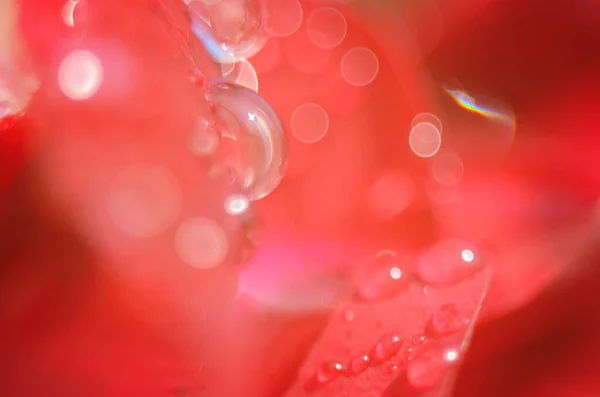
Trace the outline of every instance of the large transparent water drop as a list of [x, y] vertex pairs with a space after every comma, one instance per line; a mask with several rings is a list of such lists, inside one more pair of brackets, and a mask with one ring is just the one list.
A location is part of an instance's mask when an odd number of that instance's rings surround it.
[[273, 191], [280, 183], [284, 175], [287, 162], [287, 139], [282, 126], [276, 114], [267, 102], [252, 90], [231, 83], [219, 82], [210, 86], [208, 92], [208, 99], [215, 104], [215, 110], [219, 119], [224, 123], [223, 142], [227, 164], [232, 168], [235, 176], [241, 184], [247, 196], [252, 200], [261, 199]]
[[210, 3], [195, 1], [189, 3], [189, 14], [191, 18], [193, 32], [203, 44], [213, 59], [222, 64], [231, 64], [251, 57], [260, 51], [266, 43], [267, 37], [264, 31], [264, 16], [262, 10], [262, 2], [258, 0], [222, 0]]

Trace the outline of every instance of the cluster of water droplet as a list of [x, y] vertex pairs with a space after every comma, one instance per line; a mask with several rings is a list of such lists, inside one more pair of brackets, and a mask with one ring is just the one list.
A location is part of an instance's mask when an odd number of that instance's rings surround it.
[[[318, 368], [314, 376], [306, 386], [306, 390], [316, 390], [332, 382], [339, 377], [353, 377], [361, 374], [369, 368], [386, 365], [386, 372], [394, 373], [398, 372], [397, 355], [402, 352], [401, 361], [405, 363], [404, 371], [406, 380], [413, 389], [424, 390], [437, 387], [450, 369], [457, 364], [464, 349], [465, 335], [474, 316], [473, 307], [463, 307], [463, 304], [446, 302], [435, 309], [422, 327], [422, 334], [406, 340], [400, 331], [383, 333], [369, 351], [349, 356], [346, 361], [324, 361]], [[354, 300], [358, 303], [376, 305], [396, 298], [417, 288], [425, 295], [430, 294], [430, 288], [444, 288], [456, 286], [476, 275], [485, 268], [484, 258], [474, 245], [460, 240], [448, 239], [435, 245], [417, 257], [402, 255], [392, 250], [382, 250], [358, 272], [354, 286]], [[360, 326], [360, 321], [352, 310], [346, 310], [343, 317], [346, 322]]]
[[221, 124], [218, 142], [222, 143], [226, 151], [226, 164], [250, 200], [257, 200], [266, 196], [278, 186], [284, 174], [287, 158], [287, 140], [280, 121], [270, 105], [253, 90], [231, 81], [245, 64], [245, 59], [252, 56], [262, 49], [266, 41], [263, 4], [262, 0], [224, 0], [214, 1], [185, 1], [192, 31], [214, 61], [220, 65], [218, 75], [206, 76], [207, 99], [214, 105], [214, 116]]

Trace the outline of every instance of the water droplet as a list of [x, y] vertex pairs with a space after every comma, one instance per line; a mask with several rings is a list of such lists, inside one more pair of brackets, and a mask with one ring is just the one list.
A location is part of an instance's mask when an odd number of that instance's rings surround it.
[[354, 375], [359, 374], [363, 372], [368, 368], [371, 361], [369, 355], [365, 354], [359, 354], [351, 359], [348, 368], [348, 374]]
[[371, 356], [376, 363], [380, 363], [385, 361], [391, 358], [398, 352], [401, 347], [403, 343], [403, 339], [399, 335], [395, 334], [384, 334], [379, 340], [374, 347]]
[[434, 337], [442, 337], [450, 335], [459, 331], [465, 328], [469, 322], [469, 318], [453, 304], [448, 304], [440, 307], [434, 312], [427, 326], [427, 333]]
[[483, 268], [485, 264], [481, 254], [473, 245], [463, 241], [455, 239], [450, 239], [441, 242], [432, 247], [429, 251], [422, 255], [417, 264], [417, 273], [420, 279], [425, 282], [432, 285], [446, 285], [458, 283], [474, 274]]
[[323, 385], [329, 383], [338, 377], [344, 374], [345, 370], [344, 366], [338, 362], [326, 362], [321, 365], [318, 370], [316, 376], [316, 380], [319, 384]]
[[287, 162], [287, 139], [282, 126], [277, 116], [268, 103], [254, 92], [243, 87], [228, 83], [218, 83], [209, 88], [208, 99], [216, 105], [217, 117], [226, 124], [227, 129], [223, 134], [223, 143], [231, 145], [230, 164], [250, 200], [255, 200], [263, 198], [275, 189], [283, 178]]
[[416, 355], [408, 362], [406, 374], [409, 384], [416, 389], [421, 390], [425, 390], [433, 388], [437, 386], [443, 381], [444, 377], [450, 373], [449, 370], [456, 365], [460, 355], [459, 349], [450, 348], [440, 348], [438, 345], [430, 348], [427, 348]]
[[226, 80], [257, 92], [259, 88], [258, 76], [252, 64], [244, 59], [234, 64], [222, 65], [223, 76]]
[[213, 4], [199, 1], [194, 1], [189, 4], [189, 14], [192, 21], [192, 30], [196, 36], [204, 45], [207, 51], [216, 62], [228, 64], [252, 57], [262, 49], [267, 41], [267, 37], [264, 33], [264, 25], [261, 0], [221, 0]]
[[386, 250], [380, 252], [374, 259], [370, 266], [360, 273], [357, 279], [355, 287], [357, 293], [360, 298], [366, 301], [375, 301], [389, 298], [406, 289], [410, 284], [410, 278], [403, 270], [404, 266], [403, 259], [393, 251]]

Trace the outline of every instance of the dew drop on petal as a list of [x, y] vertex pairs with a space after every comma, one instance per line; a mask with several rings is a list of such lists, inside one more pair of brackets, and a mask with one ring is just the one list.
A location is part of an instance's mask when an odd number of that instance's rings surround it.
[[192, 29], [193, 33], [203, 45], [213, 60], [222, 64], [228, 64], [252, 57], [260, 51], [266, 43], [268, 38], [264, 31], [264, 23], [259, 0], [221, 0], [210, 4], [198, 1], [191, 2], [188, 6]]
[[376, 301], [390, 298], [401, 292], [406, 290], [410, 284], [410, 277], [404, 271], [407, 259], [400, 256], [393, 251], [385, 250], [377, 254], [370, 264], [363, 271], [359, 273], [355, 282], [355, 289], [358, 296], [365, 301]]
[[258, 93], [259, 85], [257, 74], [252, 64], [246, 60], [241, 60], [233, 64], [223, 64], [222, 66], [223, 76], [226, 80], [238, 85], [245, 87]]
[[458, 283], [483, 269], [485, 265], [482, 255], [473, 244], [456, 239], [447, 239], [435, 245], [422, 255], [417, 262], [417, 274], [421, 280], [430, 285], [448, 285]]
[[370, 363], [370, 358], [368, 354], [360, 354], [351, 358], [348, 368], [348, 375], [354, 375], [359, 374], [365, 371], [369, 367]]
[[469, 322], [469, 317], [453, 304], [447, 304], [438, 308], [432, 315], [427, 326], [427, 334], [433, 337], [444, 337], [455, 333], [465, 329]]
[[371, 356], [373, 360], [377, 363], [381, 363], [386, 361], [393, 357], [400, 349], [403, 344], [403, 340], [400, 335], [394, 334], [384, 334], [377, 342], [372, 351]]
[[414, 356], [407, 364], [406, 376], [409, 383], [412, 387], [418, 390], [428, 390], [441, 385], [445, 377], [451, 374], [451, 370], [455, 367], [460, 357], [460, 353], [459, 349], [453, 348], [443, 348], [434, 345], [425, 349]]
[[344, 374], [345, 370], [344, 366], [338, 362], [326, 362], [321, 365], [317, 371], [316, 380], [319, 384], [323, 385], [329, 383], [338, 377]]
[[228, 141], [232, 147], [231, 164], [235, 174], [250, 200], [256, 200], [264, 197], [273, 191], [279, 184], [283, 178], [287, 162], [287, 139], [282, 126], [276, 114], [267, 102], [251, 90], [231, 83], [219, 83], [209, 88], [208, 99], [216, 105], [217, 117], [223, 121], [228, 131], [223, 137], [223, 142]]

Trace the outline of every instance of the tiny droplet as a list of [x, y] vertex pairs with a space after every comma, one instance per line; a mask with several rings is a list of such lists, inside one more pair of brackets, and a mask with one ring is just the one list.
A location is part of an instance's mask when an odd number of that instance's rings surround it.
[[410, 284], [410, 279], [406, 273], [402, 270], [404, 264], [400, 262], [405, 260], [393, 251], [385, 250], [377, 254], [372, 263], [358, 276], [355, 287], [357, 294], [362, 300], [369, 301], [375, 301], [389, 298], [406, 289]]
[[350, 360], [348, 374], [355, 375], [359, 374], [365, 371], [369, 366], [371, 360], [368, 354], [360, 354], [355, 356]]
[[316, 377], [317, 382], [323, 385], [329, 383], [341, 375], [343, 375], [345, 371], [343, 365], [337, 362], [327, 362], [322, 364], [319, 368], [317, 372]]
[[379, 340], [374, 347], [371, 356], [375, 362], [380, 363], [386, 361], [395, 355], [400, 349], [403, 343], [403, 339], [399, 335], [395, 334], [384, 334]]
[[465, 328], [470, 319], [453, 304], [448, 304], [440, 307], [434, 312], [427, 326], [427, 332], [430, 336], [437, 337], [444, 337], [455, 333]]

